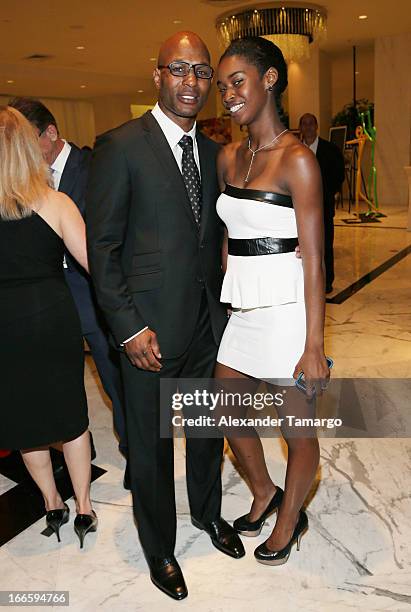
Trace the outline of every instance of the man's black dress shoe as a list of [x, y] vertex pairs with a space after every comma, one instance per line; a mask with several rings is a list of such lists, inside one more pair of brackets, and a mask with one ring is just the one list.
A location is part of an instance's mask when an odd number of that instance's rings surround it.
[[164, 557], [147, 556], [147, 560], [150, 570], [150, 576], [153, 584], [166, 594], [174, 599], [179, 600], [183, 599], [188, 596], [188, 592], [180, 566], [174, 556]]
[[246, 554], [240, 538], [232, 526], [227, 523], [224, 519], [220, 517], [212, 522], [205, 524], [201, 523], [192, 517], [192, 524], [199, 529], [206, 531], [210, 535], [213, 545], [222, 552], [234, 558], [241, 558]]

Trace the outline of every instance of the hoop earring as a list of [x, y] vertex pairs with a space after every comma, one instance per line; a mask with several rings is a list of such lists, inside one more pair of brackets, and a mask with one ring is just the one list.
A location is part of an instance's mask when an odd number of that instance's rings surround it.
[[271, 85], [267, 88], [267, 92], [268, 91], [272, 92], [273, 90], [273, 85]]

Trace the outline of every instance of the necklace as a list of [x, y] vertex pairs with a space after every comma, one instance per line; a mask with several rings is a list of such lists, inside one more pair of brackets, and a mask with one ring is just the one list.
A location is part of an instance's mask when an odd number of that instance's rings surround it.
[[244, 183], [247, 184], [249, 179], [249, 177], [252, 167], [255, 155], [260, 151], [268, 147], [276, 142], [284, 133], [288, 131], [288, 129], [284, 129], [284, 130], [268, 143], [254, 150], [251, 147], [251, 142], [249, 137], [248, 140], [248, 148], [252, 154], [247, 174], [244, 180]]

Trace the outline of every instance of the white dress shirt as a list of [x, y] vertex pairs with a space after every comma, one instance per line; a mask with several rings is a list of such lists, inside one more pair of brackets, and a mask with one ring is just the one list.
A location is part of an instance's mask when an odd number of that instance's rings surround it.
[[193, 127], [189, 132], [185, 132], [182, 128], [172, 121], [161, 109], [157, 102], [151, 112], [159, 125], [165, 136], [171, 149], [181, 173], [182, 171], [182, 161], [183, 149], [178, 144], [181, 139], [184, 135], [190, 136], [193, 140], [193, 149], [195, 161], [201, 176], [198, 148], [196, 138], [196, 123], [194, 123]]
[[[194, 123], [193, 127], [189, 132], [185, 132], [182, 128], [172, 121], [161, 109], [157, 102], [155, 106], [152, 110], [151, 113], [159, 125], [165, 136], [181, 172], [182, 172], [182, 160], [183, 150], [178, 144], [182, 137], [185, 135], [191, 136], [193, 140], [193, 148], [194, 158], [201, 177], [201, 173], [198, 148], [196, 138], [196, 123]], [[135, 334], [123, 341], [123, 345], [131, 340], [147, 329], [149, 328], [146, 326]]]
[[305, 142], [303, 143], [309, 148], [312, 150], [315, 155], [316, 155], [318, 146], [319, 139], [318, 135], [315, 140], [309, 145]]
[[71, 150], [71, 146], [68, 142], [64, 140], [64, 145], [58, 156], [50, 167], [52, 175], [55, 190], [58, 190], [62, 175], [68, 158]]
[[[51, 175], [53, 182], [54, 190], [58, 191], [62, 175], [68, 158], [71, 151], [71, 146], [66, 140], [62, 139], [64, 143], [63, 147], [53, 163], [50, 167]], [[67, 270], [67, 264], [65, 254], [63, 257], [63, 267]]]

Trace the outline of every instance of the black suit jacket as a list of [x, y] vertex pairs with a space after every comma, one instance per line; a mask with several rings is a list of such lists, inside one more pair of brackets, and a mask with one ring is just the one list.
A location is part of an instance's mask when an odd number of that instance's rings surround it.
[[[65, 256], [66, 261], [65, 276], [76, 304], [81, 321], [82, 331], [84, 335], [95, 331], [101, 324], [96, 311], [96, 300], [90, 277], [67, 250]], [[71, 149], [62, 174], [58, 190], [69, 196], [75, 203], [84, 218], [85, 208], [85, 198], [91, 154], [91, 150], [88, 146], [81, 149], [71, 142]]]
[[219, 301], [222, 277], [221, 264], [221, 250], [223, 226], [216, 212], [216, 201], [219, 194], [216, 172], [216, 156], [219, 146], [197, 131], [202, 184], [201, 230], [196, 225], [181, 173], [166, 139], [154, 116], [149, 111], [142, 118], [131, 121], [98, 137], [93, 152], [86, 205], [89, 260], [98, 300], [118, 344], [147, 325], [157, 333], [163, 357], [177, 357], [183, 353], [192, 338], [197, 320], [202, 291], [206, 289], [213, 333], [217, 344], [220, 340], [226, 321], [225, 310]]
[[345, 177], [344, 159], [340, 149], [333, 143], [320, 137], [319, 140], [316, 155], [320, 167], [322, 178], [324, 202], [324, 215], [333, 216], [335, 211], [335, 195], [340, 189]]

